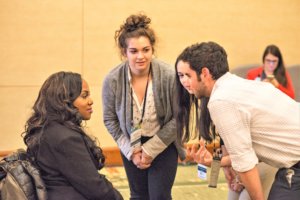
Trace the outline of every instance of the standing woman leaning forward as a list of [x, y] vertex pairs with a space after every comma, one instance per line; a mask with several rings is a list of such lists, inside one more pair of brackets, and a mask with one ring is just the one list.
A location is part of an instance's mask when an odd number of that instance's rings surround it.
[[177, 144], [176, 129], [176, 124], [174, 116], [175, 82], [175, 73], [172, 66], [153, 58], [154, 48], [156, 38], [153, 30], [149, 27], [151, 20], [146, 16], [142, 14], [128, 16], [126, 20], [115, 33], [115, 40], [125, 60], [111, 71], [105, 79], [102, 92], [103, 104], [104, 111], [103, 115], [105, 126], [119, 146], [129, 183], [131, 195], [131, 199], [138, 199], [145, 200], [149, 199], [166, 200], [171, 199], [171, 190], [176, 175], [178, 154], [182, 160], [185, 155], [183, 149]]

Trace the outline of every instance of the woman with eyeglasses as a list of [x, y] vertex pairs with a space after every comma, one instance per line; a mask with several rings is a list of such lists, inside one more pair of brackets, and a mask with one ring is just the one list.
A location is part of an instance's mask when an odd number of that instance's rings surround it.
[[[289, 96], [294, 99], [295, 98], [295, 94], [294, 90], [290, 76], [285, 68], [283, 60], [282, 55], [278, 47], [274, 45], [268, 45], [265, 50], [263, 54], [262, 61], [263, 59], [263, 65], [259, 67], [249, 70], [247, 74], [247, 79], [268, 82], [272, 84], [283, 92]], [[267, 196], [271, 188], [274, 177], [276, 172], [276, 168], [270, 166], [262, 162], [257, 165], [263, 189]], [[248, 192], [244, 189], [240, 191], [229, 191], [228, 199], [232, 200], [239, 199], [250, 199]]]
[[295, 94], [291, 79], [289, 74], [285, 68], [283, 60], [282, 55], [278, 47], [274, 45], [271, 45], [267, 46], [263, 54], [263, 66], [253, 69], [250, 70], [247, 74], [247, 79], [254, 80], [256, 80], [268, 82], [272, 84], [283, 92], [289, 96], [294, 99], [295, 98]]

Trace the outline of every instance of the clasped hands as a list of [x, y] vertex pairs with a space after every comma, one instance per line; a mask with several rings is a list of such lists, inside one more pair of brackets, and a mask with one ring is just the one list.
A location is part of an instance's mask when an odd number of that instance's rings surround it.
[[150, 167], [153, 160], [153, 158], [146, 153], [146, 152], [141, 149], [143, 148], [139, 148], [139, 149], [134, 151], [131, 157], [132, 158], [132, 162], [138, 167], [136, 168], [142, 169], [146, 169]]

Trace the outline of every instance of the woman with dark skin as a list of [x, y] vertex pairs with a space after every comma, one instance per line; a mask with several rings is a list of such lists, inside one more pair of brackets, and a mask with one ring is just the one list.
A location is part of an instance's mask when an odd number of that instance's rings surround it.
[[49, 200], [63, 200], [67, 199], [78, 200], [96, 199], [119, 200], [123, 199], [120, 194], [105, 177], [97, 172], [103, 167], [105, 160], [100, 147], [96, 146], [95, 142], [86, 134], [82, 126], [83, 120], [89, 120], [93, 111], [92, 106], [93, 102], [90, 96], [90, 91], [87, 82], [81, 78], [80, 74], [69, 72], [59, 72], [50, 76], [44, 83], [41, 88], [37, 99], [33, 107], [33, 113], [26, 123], [24, 135], [24, 141], [27, 146], [27, 151], [33, 163], [38, 168], [45, 183]]

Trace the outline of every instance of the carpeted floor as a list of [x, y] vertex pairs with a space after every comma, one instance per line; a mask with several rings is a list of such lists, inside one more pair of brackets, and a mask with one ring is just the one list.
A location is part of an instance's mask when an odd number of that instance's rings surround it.
[[[227, 200], [227, 194], [228, 190], [222, 170], [220, 172], [218, 184], [217, 188], [209, 188], [207, 181], [200, 180], [197, 176], [197, 165], [193, 164], [189, 164], [185, 165], [178, 165], [177, 173], [174, 185], [172, 191], [172, 195], [174, 200]], [[100, 171], [107, 176], [107, 177], [113, 184], [122, 194], [125, 200], [129, 200], [129, 191], [128, 184], [125, 172], [123, 167], [107, 167]], [[208, 171], [208, 178], [209, 176], [209, 169]]]

